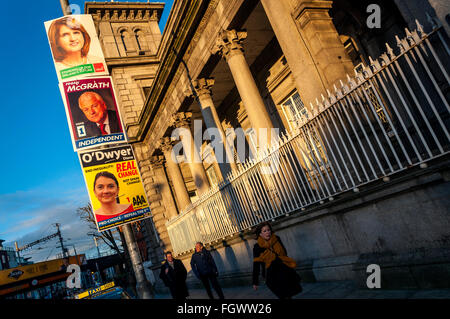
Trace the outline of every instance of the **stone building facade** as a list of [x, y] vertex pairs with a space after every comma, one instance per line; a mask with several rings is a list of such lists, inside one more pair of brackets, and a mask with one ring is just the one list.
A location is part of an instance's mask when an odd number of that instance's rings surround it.
[[[245, 160], [257, 158], [277, 136], [269, 135], [273, 140], [258, 144], [262, 129], [275, 128], [283, 137], [318, 112], [314, 109], [336, 90], [336, 86], [366, 67], [386, 51], [386, 44], [397, 48], [396, 36], [404, 34], [404, 28], [415, 29], [418, 17], [426, 33], [450, 10], [444, 1], [384, 1], [313, 0], [175, 0], [162, 35], [158, 26], [164, 3], [85, 2], [85, 13], [92, 14], [113, 80], [129, 138], [135, 151], [151, 208], [153, 218], [143, 223], [150, 258], [156, 271], [165, 250], [174, 250], [190, 270], [189, 262], [192, 251], [176, 248], [187, 238], [175, 233], [169, 234], [168, 228], [201, 205], [209, 195], [251, 166]], [[440, 157], [407, 172], [401, 172], [367, 184], [361, 192], [354, 192], [288, 213], [280, 218], [273, 218], [275, 229], [285, 241], [289, 252], [299, 263], [298, 270], [305, 280], [329, 280], [344, 279], [364, 283], [366, 263], [379, 263], [387, 268], [388, 286], [434, 286], [437, 281], [422, 274], [433, 268], [445, 278], [440, 284], [449, 285], [448, 267], [450, 256], [444, 248], [450, 237], [448, 202], [449, 195], [448, 146], [444, 145]], [[213, 250], [224, 283], [247, 282], [251, 269], [252, 225], [206, 244]], [[372, 29], [367, 26], [368, 13], [366, 9], [372, 3], [377, 3], [380, 10], [380, 28]], [[333, 151], [325, 147], [329, 137], [325, 135], [312, 142], [309, 153], [319, 155]], [[204, 138], [206, 129], [214, 129], [223, 152], [211, 147], [211, 138]], [[238, 152], [236, 132], [243, 132], [244, 152]], [[438, 82], [440, 89], [448, 100], [448, 84]], [[390, 117], [387, 105], [378, 115]], [[306, 169], [315, 163], [305, 160], [300, 165]], [[438, 33], [445, 41], [447, 24]], [[175, 141], [172, 133], [183, 132], [182, 137]], [[421, 206], [421, 218], [413, 211]], [[253, 188], [258, 182], [241, 187]], [[425, 11], [433, 18], [428, 23]], [[223, 160], [218, 162], [219, 152]]]

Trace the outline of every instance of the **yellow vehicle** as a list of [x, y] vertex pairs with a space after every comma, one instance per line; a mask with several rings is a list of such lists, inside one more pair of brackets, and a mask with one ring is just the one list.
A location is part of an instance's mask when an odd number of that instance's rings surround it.
[[104, 285], [94, 288], [89, 289], [75, 296], [75, 299], [131, 299], [130, 295], [122, 288], [117, 286], [116, 287], [114, 282], [111, 282]]

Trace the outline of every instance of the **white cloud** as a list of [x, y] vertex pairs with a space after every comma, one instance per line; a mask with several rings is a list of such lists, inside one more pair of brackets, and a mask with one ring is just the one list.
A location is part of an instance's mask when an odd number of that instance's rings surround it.
[[[0, 230], [0, 238], [5, 239], [4, 245], [13, 247], [15, 240], [21, 246], [57, 232], [54, 223], [59, 223], [61, 232], [64, 239], [71, 238], [65, 244], [75, 245], [78, 254], [94, 247], [93, 239], [86, 235], [89, 229], [85, 221], [81, 221], [76, 212], [76, 208], [86, 205], [89, 201], [86, 189], [81, 187], [71, 189], [67, 184], [62, 190], [59, 181], [54, 181], [53, 185], [7, 194], [0, 195], [0, 207], [2, 207]], [[34, 246], [32, 250], [23, 251], [22, 255], [31, 256], [34, 262], [45, 260], [50, 254], [50, 258], [60, 251], [58, 238], [54, 238], [45, 243]], [[73, 247], [69, 246], [70, 251], [73, 252]]]

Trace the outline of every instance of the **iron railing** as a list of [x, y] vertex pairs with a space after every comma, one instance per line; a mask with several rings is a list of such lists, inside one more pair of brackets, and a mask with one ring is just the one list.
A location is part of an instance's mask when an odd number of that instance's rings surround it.
[[178, 254], [192, 250], [197, 241], [209, 244], [219, 241], [263, 222], [303, 210], [310, 205], [331, 200], [338, 194], [349, 191], [358, 192], [361, 186], [381, 179], [388, 182], [391, 175], [414, 166], [426, 167], [428, 161], [448, 153], [450, 148], [450, 136], [448, 131], [450, 119], [449, 94], [449, 51], [439, 27], [426, 34], [418, 22], [414, 32], [406, 31], [406, 38], [396, 38], [399, 51], [397, 55], [387, 44], [387, 52], [352, 78], [348, 76], [346, 83], [340, 81], [340, 88], [334, 87], [335, 93], [328, 92], [328, 98], [323, 97], [310, 107], [309, 119], [299, 118], [292, 131], [282, 136], [271, 148], [259, 153], [257, 158], [250, 160], [228, 176], [225, 182], [205, 193], [179, 215], [166, 224], [174, 252]]

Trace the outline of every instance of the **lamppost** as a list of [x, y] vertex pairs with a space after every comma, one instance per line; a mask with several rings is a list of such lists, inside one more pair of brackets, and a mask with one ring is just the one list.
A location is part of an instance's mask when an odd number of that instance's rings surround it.
[[[130, 224], [127, 224], [122, 227], [126, 243], [130, 256], [131, 261], [137, 282], [136, 287], [140, 298], [145, 299], [149, 299], [153, 298], [151, 291], [150, 283], [146, 279], [144, 269], [142, 265], [141, 257], [138, 250]], [[68, 0], [60, 0], [62, 11], [64, 15], [71, 15], [72, 13]], [[100, 258], [100, 254], [95, 236], [94, 238], [99, 256]], [[64, 254], [64, 248], [63, 250], [63, 256]]]
[[98, 246], [97, 237], [94, 236], [93, 238], [94, 240], [98, 255], [98, 257], [101, 257], [100, 251]]

